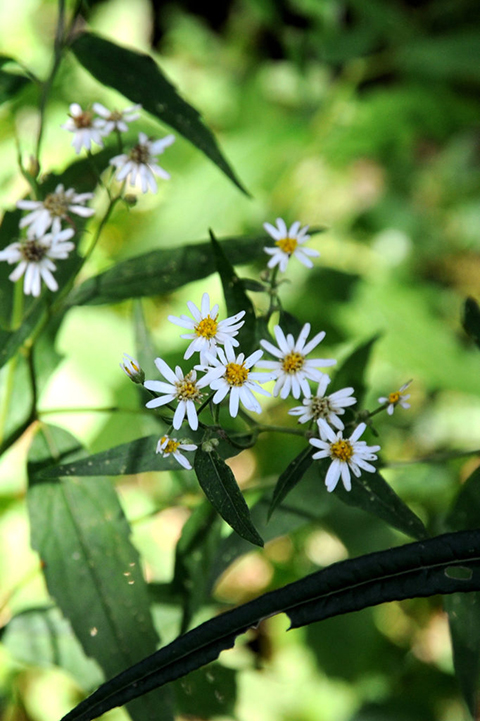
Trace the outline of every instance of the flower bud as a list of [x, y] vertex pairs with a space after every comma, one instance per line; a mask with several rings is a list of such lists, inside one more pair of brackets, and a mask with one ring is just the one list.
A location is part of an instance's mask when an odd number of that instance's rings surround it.
[[124, 352], [123, 361], [119, 364], [122, 369], [134, 383], [143, 384], [145, 379], [145, 375], [139, 363], [133, 358]]

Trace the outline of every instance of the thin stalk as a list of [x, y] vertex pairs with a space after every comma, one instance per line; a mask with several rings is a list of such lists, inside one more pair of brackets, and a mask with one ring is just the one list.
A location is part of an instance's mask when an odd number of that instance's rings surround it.
[[58, 5], [58, 17], [54, 41], [54, 56], [51, 70], [49, 76], [43, 84], [42, 92], [40, 102], [40, 120], [36, 146], [35, 158], [37, 168], [40, 168], [40, 155], [45, 123], [45, 111], [51, 89], [61, 62], [64, 44], [65, 26], [65, 0], [59, 0]]

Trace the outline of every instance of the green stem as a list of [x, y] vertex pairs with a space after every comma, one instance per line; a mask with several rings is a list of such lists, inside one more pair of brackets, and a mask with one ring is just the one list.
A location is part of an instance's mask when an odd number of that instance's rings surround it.
[[[4, 449], [5, 428], [10, 407], [11, 397], [13, 392], [15, 375], [18, 359], [16, 354], [8, 363], [5, 372], [6, 374], [3, 397], [1, 398], [0, 413], [0, 448]], [[15, 283], [12, 312], [11, 329], [13, 331], [17, 330], [20, 326], [22, 321], [24, 304], [23, 283], [23, 277]]]
[[65, 0], [58, 0], [58, 18], [54, 41], [54, 57], [52, 67], [49, 76], [43, 84], [42, 92], [40, 102], [40, 120], [36, 146], [35, 160], [37, 168], [40, 169], [40, 155], [45, 123], [45, 112], [48, 99], [53, 83], [61, 62], [64, 43], [65, 21]]

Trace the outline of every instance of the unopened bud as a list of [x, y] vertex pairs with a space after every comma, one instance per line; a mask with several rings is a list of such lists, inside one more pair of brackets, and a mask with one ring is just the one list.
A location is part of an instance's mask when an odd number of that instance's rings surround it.
[[124, 352], [123, 361], [119, 364], [122, 369], [134, 383], [143, 384], [145, 379], [145, 375], [139, 363], [133, 358]]

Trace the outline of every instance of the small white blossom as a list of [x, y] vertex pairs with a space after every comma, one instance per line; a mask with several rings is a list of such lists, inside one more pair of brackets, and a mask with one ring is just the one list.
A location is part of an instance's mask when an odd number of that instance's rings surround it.
[[286, 399], [291, 391], [294, 398], [299, 398], [302, 391], [305, 397], [310, 397], [311, 393], [308, 379], [320, 382], [324, 374], [317, 368], [335, 365], [337, 360], [329, 359], [315, 359], [307, 360], [306, 356], [325, 338], [325, 332], [320, 332], [306, 344], [311, 327], [308, 323], [303, 326], [296, 342], [292, 334], [285, 335], [279, 325], [274, 327], [275, 336], [278, 344], [278, 348], [265, 339], [260, 342], [261, 346], [278, 359], [277, 361], [260, 361], [257, 366], [273, 370], [273, 377], [277, 379], [273, 392], [274, 397], [279, 394], [282, 399]]
[[161, 139], [155, 141], [149, 140], [148, 136], [144, 133], [140, 131], [138, 144], [132, 148], [128, 154], [123, 154], [116, 156], [110, 160], [110, 164], [114, 165], [117, 169], [116, 178], [119, 182], [129, 179], [131, 186], [134, 186], [138, 177], [140, 180], [142, 192], [147, 193], [149, 188], [155, 193], [158, 188], [155, 175], [167, 180], [170, 179], [170, 174], [157, 164], [157, 159], [155, 156], [163, 151], [175, 141], [174, 135], [168, 135]]
[[101, 130], [102, 136], [106, 137], [114, 130], [121, 132], [128, 132], [128, 123], [138, 120], [140, 116], [139, 110], [143, 107], [139, 104], [134, 105], [121, 111], [116, 110], [110, 111], [100, 103], [94, 102], [92, 108], [101, 117], [94, 120], [94, 125]]
[[78, 103], [71, 103], [69, 110], [69, 117], [66, 123], [61, 126], [65, 130], [74, 133], [72, 144], [77, 154], [79, 154], [83, 146], [88, 151], [90, 151], [92, 142], [103, 148], [103, 143], [100, 130], [95, 124], [92, 111], [83, 111], [81, 107]]
[[278, 265], [281, 272], [285, 272], [289, 261], [293, 254], [302, 264], [308, 268], [314, 267], [309, 257], [319, 257], [319, 252], [310, 248], [303, 247], [310, 237], [307, 233], [309, 225], [300, 229], [301, 223], [297, 220], [288, 230], [284, 220], [280, 218], [276, 218], [276, 227], [267, 222], [263, 224], [264, 229], [270, 234], [275, 241], [275, 247], [264, 247], [264, 251], [268, 254], [272, 256], [268, 263], [268, 268], [273, 268]]
[[405, 409], [409, 409], [411, 407], [409, 403], [405, 402], [410, 398], [410, 394], [405, 394], [404, 392], [408, 387], [411, 384], [412, 380], [411, 380], [406, 383], [397, 391], [391, 393], [386, 397], [379, 397], [378, 402], [383, 404], [388, 402], [387, 411], [388, 415], [393, 415], [394, 409], [398, 405]]
[[270, 393], [259, 386], [257, 381], [264, 382], [272, 377], [268, 374], [252, 372], [251, 369], [263, 354], [262, 350], [257, 350], [245, 359], [245, 355], [241, 352], [237, 358], [231, 345], [226, 345], [224, 349], [217, 347], [218, 357], [206, 354], [211, 367], [202, 368], [207, 374], [201, 379], [202, 385], [208, 385], [216, 392], [212, 399], [215, 404], [220, 403], [230, 392], [229, 411], [232, 417], [237, 417], [240, 401], [247, 410], [260, 413], [261, 407], [252, 391], [260, 393], [270, 397]]
[[381, 449], [379, 445], [368, 446], [365, 441], [358, 440], [366, 428], [366, 423], [361, 423], [355, 429], [349, 439], [343, 439], [342, 431], [334, 432], [323, 418], [318, 423], [322, 439], [313, 438], [309, 440], [310, 444], [321, 450], [313, 454], [312, 459], [332, 458], [332, 462], [328, 469], [325, 479], [325, 483], [328, 491], [333, 491], [341, 477], [344, 486], [347, 491], [351, 491], [351, 470], [356, 477], [361, 476], [361, 471], [375, 472], [376, 468], [367, 461], [377, 460], [376, 452]]
[[179, 449], [189, 452], [195, 451], [197, 448], [196, 444], [186, 443], [170, 437], [168, 435], [164, 435], [158, 442], [156, 449], [156, 454], [161, 453], [163, 457], [167, 457], [172, 454], [174, 457], [185, 469], [190, 470], [192, 467], [189, 461], [183, 454], [179, 452]]
[[119, 366], [134, 383], [143, 384], [145, 377], [144, 371], [142, 369], [139, 362], [132, 357], [126, 353], [124, 353], [122, 362], [119, 363]]
[[66, 259], [69, 253], [74, 247], [74, 243], [66, 241], [74, 235], [74, 229], [65, 229], [55, 234], [51, 233], [39, 238], [33, 238], [14, 242], [0, 252], [0, 261], [5, 261], [10, 264], [19, 263], [9, 276], [9, 280], [16, 281], [24, 274], [24, 294], [39, 297], [41, 290], [41, 280], [43, 279], [48, 288], [52, 291], [58, 290], [58, 285], [52, 273], [57, 268], [52, 260]]
[[288, 413], [294, 416], [300, 416], [298, 422], [303, 423], [313, 420], [318, 423], [320, 419], [326, 419], [331, 425], [340, 430], [344, 430], [344, 424], [338, 416], [345, 414], [345, 407], [356, 404], [356, 400], [352, 395], [355, 390], [351, 387], [344, 388], [329, 395], [325, 395], [327, 387], [331, 380], [329, 376], [325, 374], [320, 381], [318, 387], [316, 395], [303, 399], [303, 405], [290, 409]]
[[19, 226], [22, 228], [27, 227], [27, 236], [41, 238], [50, 227], [53, 233], [58, 233], [61, 229], [61, 220], [69, 220], [68, 213], [73, 213], [82, 217], [89, 217], [94, 214], [95, 210], [84, 206], [85, 202], [93, 198], [93, 193], [87, 193], [77, 194], [73, 188], [65, 190], [63, 184], [59, 184], [53, 193], [49, 193], [43, 201], [25, 200], [18, 200], [16, 206], [21, 209], [33, 211], [21, 219]]
[[146, 402], [146, 408], [155, 408], [176, 400], [178, 404], [173, 417], [173, 426], [177, 431], [181, 426], [186, 415], [188, 422], [193, 431], [198, 429], [198, 418], [195, 403], [200, 401], [202, 397], [200, 389], [204, 385], [203, 378], [197, 382], [195, 369], [185, 375], [179, 366], [173, 371], [163, 359], [155, 358], [155, 364], [162, 375], [169, 382], [146, 380], [144, 385], [147, 389], [164, 395]]
[[193, 319], [185, 315], [178, 317], [171, 315], [167, 317], [169, 321], [190, 331], [191, 332], [181, 335], [182, 339], [192, 340], [185, 353], [184, 358], [188, 359], [196, 352], [200, 352], [200, 361], [203, 365], [206, 361], [205, 353], [216, 355], [217, 344], [236, 346], [240, 345], [234, 337], [238, 334], [238, 330], [245, 322], [241, 320], [245, 314], [245, 311], [241, 311], [235, 315], [220, 321], [218, 319], [218, 303], [211, 307], [209, 293], [203, 293], [200, 309], [191, 301], [186, 302]]

